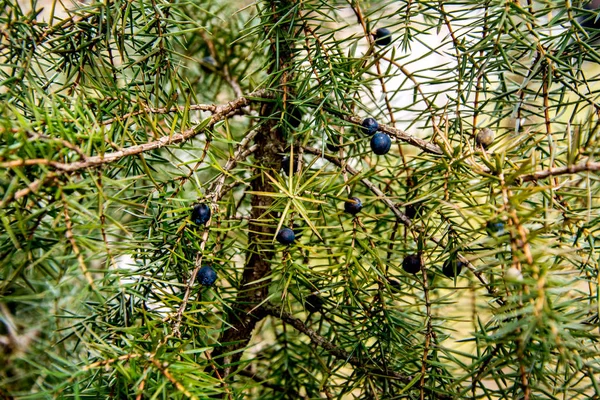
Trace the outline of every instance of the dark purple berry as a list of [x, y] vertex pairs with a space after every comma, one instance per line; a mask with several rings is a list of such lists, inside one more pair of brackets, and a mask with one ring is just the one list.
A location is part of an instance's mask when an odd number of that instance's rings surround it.
[[197, 275], [197, 279], [200, 284], [204, 286], [209, 286], [213, 285], [217, 278], [217, 275], [213, 268], [209, 266], [204, 266], [198, 271]]
[[208, 73], [214, 72], [215, 71], [217, 67], [217, 63], [215, 59], [211, 56], [204, 56], [200, 61], [200, 66], [202, 70]]
[[405, 215], [410, 219], [412, 219], [416, 217], [421, 217], [423, 214], [423, 206], [421, 202], [420, 202], [415, 203], [406, 205], [405, 210]]
[[402, 265], [403, 269], [408, 273], [416, 274], [420, 271], [423, 265], [422, 258], [420, 253], [416, 254], [407, 255], [403, 260]]
[[392, 143], [390, 138], [387, 134], [378, 132], [371, 138], [371, 147], [374, 153], [378, 155], [383, 155], [388, 153], [391, 147], [391, 143]]
[[344, 208], [347, 213], [354, 215], [358, 214], [361, 210], [363, 206], [361, 200], [356, 197], [350, 197], [344, 204]]
[[[281, 165], [282, 169], [285, 174], [289, 174], [291, 165], [290, 166], [290, 162], [291, 158], [289, 156], [285, 156], [282, 158]], [[299, 171], [298, 164], [298, 159], [294, 157], [293, 164], [293, 169], [292, 173], [296, 173]]]
[[379, 124], [378, 123], [374, 118], [369, 117], [365, 119], [364, 119], [361, 124], [363, 133], [370, 136], [371, 135], [375, 134], [379, 128]]
[[392, 36], [390, 30], [386, 28], [378, 28], [375, 32], [374, 36], [375, 44], [375, 45], [380, 46], [385, 46], [389, 45], [392, 41]]
[[215, 59], [211, 56], [206, 56], [201, 59], [201, 62], [207, 65], [209, 65], [213, 67], [216, 67], [217, 64]]
[[209, 220], [211, 216], [211, 211], [209, 206], [203, 203], [195, 206], [192, 211], [191, 219], [195, 224], [200, 225], [205, 225]]
[[301, 108], [297, 106], [293, 105], [289, 105], [287, 109], [287, 120], [290, 125], [294, 128], [298, 128], [300, 125], [302, 120], [303, 114]]
[[[597, 32], [593, 30], [600, 30], [600, 20], [597, 13], [591, 12], [587, 13], [578, 21], [581, 27], [585, 29], [587, 33], [591, 36], [596, 36]], [[600, 6], [600, 1], [594, 0], [584, 5], [583, 9], [590, 11], [596, 11]]]
[[460, 274], [465, 263], [464, 263], [454, 256], [452, 256], [444, 262], [442, 269], [442, 273], [446, 276], [450, 278], [454, 278]]
[[282, 227], [278, 233], [276, 237], [276, 240], [280, 243], [284, 245], [288, 245], [292, 244], [295, 240], [296, 236], [293, 230], [287, 227]]
[[340, 147], [339, 144], [337, 137], [336, 139], [330, 139], [326, 142], [326, 146], [329, 151], [334, 152], [339, 152]]
[[315, 294], [310, 294], [305, 300], [305, 308], [308, 312], [313, 313], [320, 311], [325, 303], [324, 299], [320, 296]]
[[391, 291], [396, 293], [400, 292], [401, 285], [400, 282], [394, 279], [389, 279], [388, 282], [390, 286], [391, 290]]

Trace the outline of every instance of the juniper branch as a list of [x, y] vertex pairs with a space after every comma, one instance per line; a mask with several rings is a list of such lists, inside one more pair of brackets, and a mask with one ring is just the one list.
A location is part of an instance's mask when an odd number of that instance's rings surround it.
[[[272, 316], [281, 320], [294, 328], [309, 337], [314, 344], [322, 348], [337, 359], [348, 363], [354, 367], [380, 376], [388, 377], [406, 384], [410, 383], [415, 377], [394, 371], [387, 368], [367, 363], [352, 355], [334, 344], [308, 327], [300, 320], [290, 315], [290, 314], [271, 304], [266, 304], [260, 307], [266, 314]], [[436, 399], [451, 399], [450, 396], [443, 395], [426, 388], [424, 389]]]
[[[416, 232], [421, 233], [425, 230], [420, 226], [413, 224], [411, 220], [403, 213], [396, 206], [385, 194], [378, 189], [376, 185], [366, 178], [361, 178], [361, 182], [375, 194], [394, 214], [399, 221], [409, 228]], [[486, 288], [489, 294], [492, 295], [498, 304], [503, 305], [505, 301], [495, 288], [490, 284], [480, 271], [478, 271], [474, 265], [462, 255], [458, 254], [457, 256], [478, 279]], [[349, 173], [353, 175], [358, 175], [359, 171], [346, 164], [342, 163], [342, 160], [336, 157], [324, 154], [321, 150], [309, 147], [303, 147], [306, 152], [326, 159], [339, 167], [343, 168]], [[442, 241], [432, 236], [428, 238], [439, 246], [444, 246]]]
[[[253, 131], [244, 138], [238, 146], [235, 154], [226, 163], [221, 174], [209, 189], [206, 198], [212, 198], [213, 207], [216, 207], [217, 203], [220, 199], [222, 195], [227, 172], [231, 170], [236, 166], [238, 161], [244, 159], [258, 149], [257, 145], [247, 148], [251, 141], [256, 135], [258, 131]], [[199, 270], [202, 266], [202, 261], [204, 254], [205, 247], [209, 237], [210, 228], [212, 219], [207, 222], [201, 239], [200, 246], [196, 259], [195, 266], [185, 286], [184, 297], [175, 318], [175, 322], [173, 328], [173, 335], [180, 336], [180, 326], [182, 322], [182, 318], [188, 303], [192, 287], [194, 287], [195, 280]]]
[[14, 196], [5, 198], [1, 204], [0, 208], [4, 207], [12, 201], [16, 200], [35, 192], [42, 186], [54, 180], [64, 174], [90, 168], [96, 168], [113, 163], [123, 158], [162, 148], [166, 146], [182, 143], [213, 127], [216, 123], [237, 113], [257, 99], [262, 99], [268, 96], [266, 90], [260, 90], [218, 106], [211, 106], [212, 117], [209, 122], [189, 129], [181, 133], [162, 137], [157, 140], [139, 145], [131, 146], [118, 151], [106, 153], [102, 155], [88, 157], [84, 160], [70, 163], [63, 163], [45, 159], [15, 160], [0, 163], [0, 168], [17, 168], [25, 166], [42, 165], [53, 167], [57, 172], [49, 172], [47, 176], [30, 183], [27, 188], [17, 191]]

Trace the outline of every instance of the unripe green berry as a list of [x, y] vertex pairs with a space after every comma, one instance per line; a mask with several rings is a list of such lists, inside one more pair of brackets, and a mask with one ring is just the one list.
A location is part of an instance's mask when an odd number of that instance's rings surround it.
[[511, 267], [506, 270], [504, 277], [506, 281], [513, 282], [519, 282], [523, 280], [523, 276], [521, 272], [521, 271], [514, 267]]
[[476, 142], [481, 146], [486, 149], [493, 143], [495, 137], [494, 133], [491, 129], [487, 128], [485, 128], [480, 130], [476, 136]]

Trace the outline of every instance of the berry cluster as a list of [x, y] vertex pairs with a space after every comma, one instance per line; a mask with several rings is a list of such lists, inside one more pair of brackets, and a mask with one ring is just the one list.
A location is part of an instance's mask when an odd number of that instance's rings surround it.
[[[391, 147], [391, 139], [386, 133], [378, 132], [379, 124], [374, 118], [368, 117], [363, 120], [361, 124], [361, 130], [365, 135], [372, 136], [371, 141], [371, 147], [374, 153], [378, 155], [383, 155], [388, 153]], [[286, 175], [291, 173], [294, 174], [299, 172], [299, 161], [297, 157], [292, 158], [286, 154], [281, 160], [281, 168]], [[283, 245], [291, 245], [295, 240], [297, 235], [290, 227], [283, 227], [276, 233], [276, 240]], [[356, 197], [351, 197], [344, 203], [344, 208], [346, 212], [352, 215], [356, 215], [362, 210], [363, 206], [362, 201]], [[338, 151], [340, 147], [336, 144], [331, 142], [327, 142], [327, 148], [331, 151]]]
[[[191, 218], [192, 222], [198, 225], [205, 225], [210, 220], [211, 216], [211, 208], [206, 204], [202, 203], [195, 206], [192, 210]], [[198, 272], [196, 278], [199, 283], [204, 286], [212, 286], [217, 279], [217, 275], [214, 269], [210, 266], [203, 266]]]
[[372, 151], [378, 155], [384, 155], [388, 153], [391, 147], [391, 139], [386, 133], [378, 132], [379, 126], [378, 122], [373, 118], [370, 117], [363, 120], [361, 125], [363, 133], [367, 135], [372, 135], [370, 143]]
[[[366, 117], [361, 124], [360, 131], [367, 136], [371, 136], [370, 145], [373, 152], [377, 155], [386, 155], [391, 148], [392, 141], [389, 135], [379, 131], [380, 125], [373, 117]], [[449, 278], [457, 278], [466, 264], [454, 253], [444, 263], [442, 267], [442, 274]], [[402, 267], [408, 274], [416, 274], [424, 268], [422, 253], [414, 254], [409, 254], [402, 260]], [[204, 225], [210, 220], [211, 214], [210, 206], [204, 204], [198, 204], [192, 210], [191, 221], [198, 225]], [[276, 234], [275, 238], [280, 244], [288, 246], [293, 244], [300, 235], [291, 228], [284, 226]], [[217, 280], [217, 274], [211, 266], [204, 266], [198, 271], [197, 278], [203, 286], [211, 286]], [[281, 168], [285, 174], [294, 174], [299, 172], [299, 157], [292, 158], [286, 155], [281, 160]], [[483, 128], [475, 137], [477, 144], [486, 149], [494, 142], [494, 132], [488, 128]], [[391, 32], [385, 28], [378, 28], [373, 35], [375, 46], [388, 46], [392, 41]], [[363, 209], [363, 202], [357, 197], [349, 197], [344, 204], [344, 211], [355, 217]], [[323, 306], [324, 300], [320, 296], [312, 294], [306, 298], [305, 309], [311, 313], [319, 312]], [[297, 128], [302, 120], [302, 112], [298, 106], [290, 106], [287, 110], [287, 119], [290, 126]], [[486, 230], [492, 236], [501, 236], [504, 232], [504, 223], [498, 219], [487, 223]], [[406, 206], [406, 216], [411, 219], [421, 215], [423, 206], [419, 201]], [[395, 293], [400, 291], [400, 282], [394, 279], [388, 279], [389, 286]], [[330, 139], [326, 144], [328, 149], [333, 152], [339, 151], [339, 144]]]

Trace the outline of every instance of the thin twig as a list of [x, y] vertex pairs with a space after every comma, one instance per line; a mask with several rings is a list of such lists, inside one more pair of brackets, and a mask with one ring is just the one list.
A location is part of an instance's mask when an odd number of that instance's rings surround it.
[[138, 390], [137, 388], [138, 393], [136, 397], [136, 400], [142, 400], [143, 394], [143, 393], [147, 379], [148, 367], [146, 367], [141, 375], [145, 377], [143, 378], [138, 386]]
[[210, 352], [206, 351], [204, 353], [212, 367], [218, 380], [221, 382], [221, 386], [224, 387], [230, 400], [233, 399], [233, 396], [228, 384], [227, 384], [219, 373], [218, 369], [210, 354]]
[[[479, 106], [479, 100], [482, 89], [483, 69], [477, 74], [477, 78], [475, 86], [475, 95], [473, 109], [474, 109], [472, 126], [473, 130], [473, 137], [476, 137], [477, 123], [478, 115], [480, 111]], [[485, 41], [488, 34], [487, 24], [488, 16], [488, 6], [486, 3], [485, 8], [484, 21], [484, 25], [482, 29], [482, 42]], [[479, 59], [484, 57], [485, 52], [482, 48], [479, 53]], [[447, 17], [444, 12], [445, 19], [447, 19]], [[457, 49], [456, 42], [454, 48]], [[450, 24], [448, 21], [448, 27]]]
[[96, 290], [95, 284], [91, 275], [85, 263], [83, 256], [80, 251], [73, 234], [72, 226], [72, 222], [68, 212], [68, 204], [64, 192], [61, 192], [63, 203], [63, 209], [65, 218], [66, 232], [66, 236], [70, 243], [74, 253], [75, 254], [81, 269], [91, 288]]
[[427, 363], [430, 346], [433, 334], [432, 319], [432, 314], [430, 296], [428, 281], [427, 268], [421, 268], [423, 283], [422, 283], [425, 302], [426, 316], [426, 327], [425, 340], [423, 348], [423, 352], [421, 370], [421, 374], [419, 386], [420, 392], [420, 400], [425, 400], [425, 383], [427, 368]]
[[[396, 138], [397, 139], [417, 147], [426, 152], [437, 155], [442, 155], [444, 154], [441, 148], [437, 145], [411, 135], [400, 129], [388, 126], [380, 123], [378, 130], [386, 133]], [[362, 121], [359, 117], [346, 115], [341, 118], [356, 125], [361, 125]]]
[[[375, 40], [368, 30], [367, 24], [361, 10], [359, 2], [353, 2], [348, 0], [348, 2], [363, 30], [365, 38], [369, 44], [369, 48], [366, 55], [364, 65], [368, 62], [368, 56], [375, 53]], [[395, 128], [395, 117], [388, 92], [382, 72], [381, 65], [379, 56], [374, 58], [378, 80], [380, 81], [381, 89], [384, 96], [384, 100], [387, 108], [391, 125]], [[401, 146], [398, 146], [398, 150], [401, 157], [402, 163], [405, 170], [407, 169], [407, 163]]]
[[169, 371], [167, 366], [165, 366], [157, 360], [152, 357], [149, 361], [173, 384], [177, 389], [187, 397], [193, 399], [197, 399], [197, 397], [190, 393]]
[[520, 178], [523, 182], [533, 181], [546, 178], [552, 176], [568, 174], [574, 174], [587, 171], [589, 172], [596, 171], [600, 171], [600, 162], [591, 162], [589, 161], [584, 163], [559, 167], [552, 168], [545, 170], [536, 172], [531, 174], [521, 175]]
[[182, 133], [162, 137], [157, 140], [139, 145], [131, 146], [119, 151], [112, 152], [101, 155], [89, 157], [85, 161], [81, 161], [69, 163], [56, 162], [44, 159], [16, 160], [0, 163], [0, 168], [11, 168], [30, 165], [49, 165], [56, 169], [66, 172], [72, 172], [87, 168], [96, 167], [117, 161], [122, 158], [161, 148], [165, 146], [184, 142], [195, 136], [207, 128], [211, 127], [216, 123], [231, 115], [242, 108], [250, 104], [249, 97], [262, 97], [265, 91], [258, 91], [247, 96], [238, 98], [224, 105], [216, 106], [211, 110], [213, 115], [210, 121], [204, 128], [194, 127], [187, 130]]
[[[227, 172], [234, 168], [239, 160], [243, 159], [256, 150], [256, 145], [246, 148], [251, 142], [252, 138], [256, 135], [256, 131], [253, 131], [244, 138], [240, 143], [234, 156], [229, 159], [223, 169], [222, 173], [213, 184], [208, 191], [206, 198], [211, 198], [214, 206], [221, 198], [225, 180], [227, 176]], [[203, 254], [209, 237], [209, 228], [212, 222], [212, 217], [207, 223], [201, 239], [200, 248], [197, 254], [194, 270], [192, 272], [189, 281], [186, 283], [184, 297], [176, 315], [173, 330], [175, 336], [179, 337], [183, 314], [186, 308], [196, 276], [202, 265]]]
[[217, 106], [209, 104], [194, 104], [196, 105], [183, 106], [165, 107], [159, 108], [145, 107], [141, 110], [135, 111], [119, 116], [102, 121], [100, 125], [109, 125], [118, 122], [126, 120], [132, 117], [144, 114], [168, 114], [176, 112], [191, 111], [206, 111], [214, 113], [217, 107]]
[[407, 78], [413, 82], [415, 88], [418, 92], [425, 103], [430, 115], [431, 120], [433, 128], [436, 133], [441, 135], [442, 133], [440, 129], [435, 120], [436, 117], [432, 102], [426, 97], [421, 87], [421, 83], [417, 81], [413, 74], [403, 65], [396, 61], [390, 58], [381, 55], [381, 59], [382, 59], [397, 67]]
[[[443, 17], [446, 26], [452, 41], [457, 63], [457, 66], [462, 64], [461, 55], [459, 48], [461, 48], [454, 32], [452, 25], [444, 8], [444, 0], [439, 1], [440, 12]], [[462, 131], [461, 103], [462, 89], [461, 85], [464, 78], [462, 70], [459, 67], [458, 72], [456, 94], [456, 117], [459, 122]], [[471, 60], [476, 68], [477, 66], [475, 60]]]
[[87, 365], [83, 367], [83, 370], [86, 371], [97, 368], [103, 367], [114, 363], [120, 361], [124, 361], [132, 359], [144, 357], [142, 354], [130, 353], [132, 354], [126, 354], [115, 358], [102, 360]]
[[264, 304], [261, 308], [265, 313], [281, 320], [292, 327], [308, 336], [313, 343], [322, 348], [339, 360], [343, 360], [355, 367], [366, 370], [382, 374], [401, 381], [405, 383], [409, 383], [413, 377], [404, 374], [391, 371], [386, 372], [381, 368], [377, 366], [364, 363], [356, 357], [336, 346], [310, 328], [305, 325], [301, 320], [294, 317], [280, 308], [270, 304]]
[[206, 125], [193, 127], [181, 133], [162, 137], [157, 140], [139, 145], [131, 146], [121, 150], [90, 157], [84, 160], [70, 163], [64, 163], [43, 159], [28, 159], [16, 160], [0, 163], [0, 168], [14, 168], [35, 165], [45, 165], [53, 167], [59, 172], [49, 172], [47, 176], [30, 183], [27, 188], [17, 191], [14, 196], [6, 198], [0, 205], [1, 209], [12, 201], [17, 200], [31, 193], [35, 193], [44, 184], [67, 172], [73, 172], [88, 168], [94, 168], [118, 161], [123, 158], [187, 141], [202, 132], [213, 127], [216, 123], [238, 112], [252, 102], [254, 98], [269, 98], [268, 92], [264, 90], [259, 90], [222, 105], [214, 106], [212, 118]]

